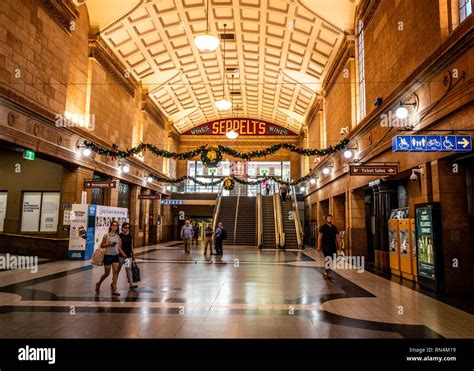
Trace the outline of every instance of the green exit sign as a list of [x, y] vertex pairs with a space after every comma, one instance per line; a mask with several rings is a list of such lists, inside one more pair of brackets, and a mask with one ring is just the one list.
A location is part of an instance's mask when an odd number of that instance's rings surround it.
[[261, 175], [266, 176], [268, 173], [268, 169], [261, 169], [260, 171]]
[[209, 171], [212, 175], [216, 175], [215, 174], [217, 170], [216, 168], [210, 168]]
[[35, 152], [27, 149], [25, 149], [23, 154], [23, 158], [29, 160], [34, 160], [35, 158]]

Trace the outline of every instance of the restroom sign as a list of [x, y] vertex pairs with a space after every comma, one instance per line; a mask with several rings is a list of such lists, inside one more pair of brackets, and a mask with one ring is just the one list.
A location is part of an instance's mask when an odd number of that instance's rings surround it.
[[470, 152], [472, 149], [472, 138], [468, 135], [397, 135], [392, 140], [392, 151], [395, 152]]

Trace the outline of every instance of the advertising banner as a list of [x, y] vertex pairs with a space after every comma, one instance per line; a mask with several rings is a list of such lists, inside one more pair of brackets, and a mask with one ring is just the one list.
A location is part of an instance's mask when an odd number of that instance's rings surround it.
[[58, 192], [52, 193], [43, 193], [42, 202], [41, 213], [40, 232], [56, 232], [57, 230], [59, 213], [60, 197], [60, 193]]
[[22, 214], [21, 229], [22, 232], [38, 232], [38, 227], [39, 223], [41, 202], [42, 192], [25, 192], [23, 196]]
[[433, 220], [431, 208], [418, 208], [416, 211], [417, 235], [418, 263], [418, 267], [419, 275], [433, 280], [436, 278], [433, 237]]
[[266, 121], [243, 118], [235, 118], [229, 119], [217, 120], [205, 123], [195, 127], [183, 133], [182, 135], [225, 135], [228, 131], [232, 130], [236, 131], [239, 135], [261, 135], [296, 136], [297, 134], [288, 129]]
[[87, 225], [88, 219], [88, 209], [87, 205], [79, 204], [73, 204], [71, 209], [70, 216], [70, 234], [68, 254], [68, 259], [73, 260], [83, 260], [85, 256], [86, 246]]
[[442, 247], [442, 238], [441, 207], [439, 202], [423, 203], [415, 205], [416, 244], [417, 258], [417, 271], [420, 288], [437, 293], [443, 292], [444, 280], [443, 258]]
[[101, 242], [103, 237], [109, 230], [110, 225], [113, 221], [117, 221], [119, 225], [119, 231], [121, 231], [121, 227], [123, 223], [129, 221], [128, 216], [128, 208], [122, 208], [96, 205], [95, 220], [94, 243], [93, 251], [98, 247]]
[[0, 192], [0, 232], [3, 232], [4, 224], [4, 220], [6, 215], [7, 197], [7, 192]]

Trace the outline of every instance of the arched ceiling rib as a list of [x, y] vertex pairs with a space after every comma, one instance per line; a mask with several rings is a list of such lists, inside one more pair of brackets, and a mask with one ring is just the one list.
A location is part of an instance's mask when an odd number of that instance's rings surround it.
[[[344, 32], [352, 23], [355, 7], [354, 1], [348, 0], [209, 0], [210, 7], [209, 18], [211, 34], [222, 34], [227, 23], [227, 33], [235, 35], [235, 40], [226, 40], [226, 98], [233, 101], [239, 115], [270, 121], [298, 132], [318, 92], [331, 62], [343, 39]], [[137, 78], [147, 85], [152, 99], [169, 118], [180, 117], [175, 124], [178, 131], [183, 132], [203, 122], [233, 116], [231, 111], [221, 112], [216, 109], [214, 103], [223, 98], [223, 44], [214, 52], [200, 52], [194, 45], [193, 38], [206, 30], [206, 0], [149, 0], [139, 3], [129, 0], [116, 21], [100, 32], [104, 40]], [[103, 0], [89, 0], [90, 5]], [[182, 118], [181, 112], [189, 112], [188, 116]], [[302, 74], [310, 75], [305, 82]]]

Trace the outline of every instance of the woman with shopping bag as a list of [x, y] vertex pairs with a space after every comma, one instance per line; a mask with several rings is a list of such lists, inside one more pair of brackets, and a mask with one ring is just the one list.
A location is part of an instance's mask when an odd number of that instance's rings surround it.
[[122, 242], [120, 237], [118, 231], [119, 226], [117, 221], [113, 221], [109, 228], [109, 232], [103, 236], [100, 248], [105, 248], [104, 263], [104, 273], [96, 284], [95, 289], [96, 294], [100, 294], [100, 285], [109, 275], [112, 268], [112, 277], [111, 292], [112, 296], [119, 296], [120, 294], [117, 290], [117, 281], [119, 269], [119, 258], [120, 254], [125, 255], [121, 249]]
[[122, 265], [125, 265], [126, 274], [130, 289], [134, 289], [138, 287], [136, 284], [135, 286], [132, 273], [132, 264], [135, 260], [135, 257], [133, 247], [133, 238], [130, 233], [130, 224], [126, 222], [122, 224], [120, 236], [122, 243], [122, 251], [124, 254], [119, 257], [119, 274], [121, 269]]

